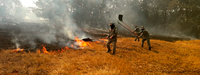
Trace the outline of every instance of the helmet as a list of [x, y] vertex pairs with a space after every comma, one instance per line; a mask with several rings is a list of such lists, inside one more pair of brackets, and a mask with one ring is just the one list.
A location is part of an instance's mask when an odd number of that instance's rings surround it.
[[114, 24], [115, 23], [111, 21], [110, 24]]
[[114, 22], [111, 22], [108, 24], [113, 25], [114, 25]]
[[144, 26], [141, 26], [141, 29], [145, 29]]

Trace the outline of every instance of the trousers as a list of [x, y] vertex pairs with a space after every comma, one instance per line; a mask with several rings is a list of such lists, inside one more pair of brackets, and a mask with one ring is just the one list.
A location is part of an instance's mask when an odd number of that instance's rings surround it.
[[110, 50], [110, 44], [113, 43], [113, 53], [115, 53], [116, 49], [116, 44], [117, 40], [115, 40], [109, 39], [106, 45], [107, 45], [108, 50]]
[[142, 48], [144, 43], [147, 39], [147, 43], [149, 47], [151, 47], [150, 44], [150, 39], [148, 38], [146, 39], [142, 39]]

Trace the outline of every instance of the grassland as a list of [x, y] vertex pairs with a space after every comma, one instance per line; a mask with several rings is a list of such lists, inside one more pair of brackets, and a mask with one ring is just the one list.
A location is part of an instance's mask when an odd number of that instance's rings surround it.
[[61, 53], [49, 54], [29, 52], [30, 53], [16, 53], [11, 50], [0, 50], [0, 75], [11, 75], [9, 74], [18, 75], [22, 75], [26, 74], [35, 75], [61, 75], [117, 75], [142, 75], [146, 74], [165, 75], [180, 75], [185, 74], [200, 75], [200, 40], [181, 41], [169, 42], [160, 40], [156, 40], [152, 39], [151, 41], [152, 49], [150, 52], [148, 48], [146, 41], [143, 48], [141, 46], [141, 42], [134, 41], [134, 38], [119, 38], [117, 44], [117, 48], [115, 56], [110, 53], [106, 53], [107, 49], [105, 43], [94, 43], [96, 42], [91, 43], [92, 47], [87, 47], [83, 49], [69, 49]]

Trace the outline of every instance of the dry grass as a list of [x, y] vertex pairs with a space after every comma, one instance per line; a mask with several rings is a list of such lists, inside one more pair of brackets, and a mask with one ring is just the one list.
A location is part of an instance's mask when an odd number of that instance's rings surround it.
[[117, 45], [116, 55], [111, 55], [111, 53], [106, 53], [107, 49], [105, 43], [92, 43], [92, 47], [78, 50], [69, 49], [63, 53], [55, 54], [32, 53], [15, 53], [10, 50], [2, 50], [0, 53], [0, 75], [11, 75], [9, 74], [20, 75], [29, 74], [33, 75], [37, 74], [42, 75], [56, 75], [60, 74], [65, 75], [134, 75], [153, 74], [158, 75], [162, 74], [166, 75], [171, 74], [169, 75], [186, 74], [200, 74], [200, 40], [183, 41], [169, 42], [164, 41], [160, 40], [151, 40], [152, 50], [153, 51], [149, 51], [146, 42], [143, 48], [141, 46], [141, 42], [135, 42], [133, 38], [119, 38]]

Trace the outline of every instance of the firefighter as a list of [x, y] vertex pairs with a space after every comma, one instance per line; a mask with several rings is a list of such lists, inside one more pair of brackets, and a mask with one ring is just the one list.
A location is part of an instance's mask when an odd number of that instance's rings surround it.
[[141, 26], [141, 30], [142, 30], [140, 33], [139, 39], [141, 36], [142, 38], [142, 48], [144, 43], [147, 39], [147, 43], [149, 47], [149, 50], [151, 50], [150, 41], [150, 39], [148, 31], [145, 30], [144, 26]]
[[[138, 35], [140, 34], [140, 28], [139, 30], [138, 26], [135, 26], [134, 32]], [[137, 38], [139, 42], [139, 37], [137, 36], [135, 36], [135, 41], [137, 41]]]
[[110, 46], [111, 43], [114, 43], [112, 44], [113, 46], [113, 56], [115, 53], [116, 49], [116, 45], [117, 39], [118, 29], [113, 22], [110, 22], [109, 25], [110, 25], [109, 34], [106, 38], [108, 39], [107, 45], [107, 49], [108, 49], [107, 53], [111, 51]]

